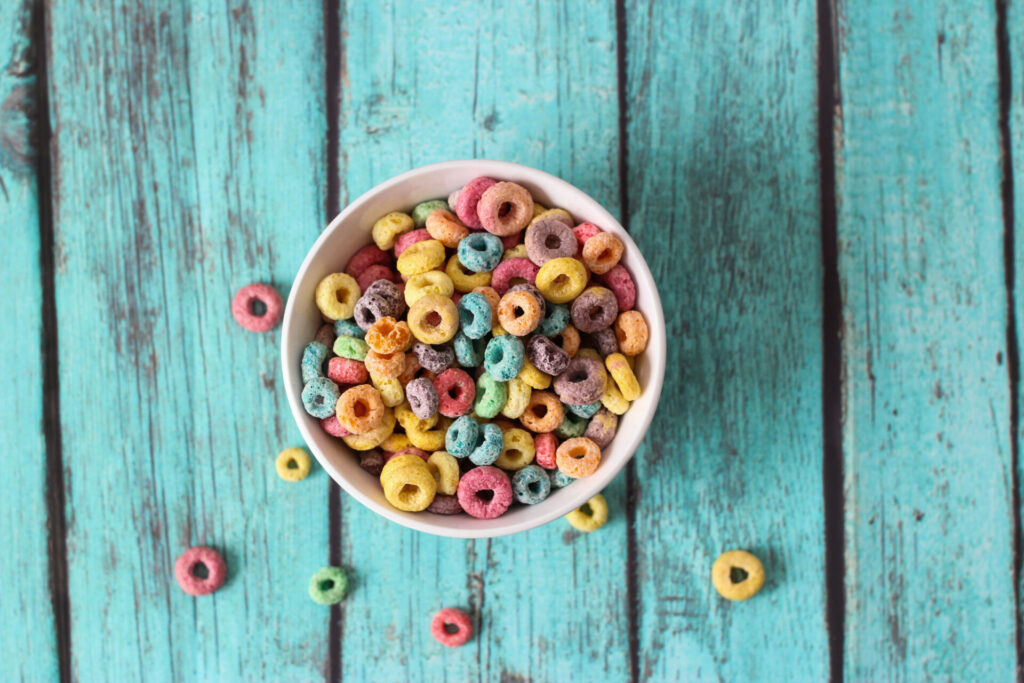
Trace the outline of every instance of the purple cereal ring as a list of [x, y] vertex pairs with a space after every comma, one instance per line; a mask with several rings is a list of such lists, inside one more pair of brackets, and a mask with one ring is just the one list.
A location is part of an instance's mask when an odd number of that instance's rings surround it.
[[376, 449], [359, 453], [359, 463], [360, 467], [375, 477], [379, 477], [385, 463], [385, 459], [382, 453]]
[[636, 289], [634, 281], [626, 268], [620, 262], [602, 276], [598, 276], [600, 281], [615, 294], [620, 312], [630, 310], [634, 307], [636, 298]]
[[523, 282], [534, 285], [539, 268], [527, 258], [512, 258], [501, 262], [492, 272], [491, 285], [500, 295], [504, 295], [511, 285]]
[[555, 378], [553, 385], [555, 392], [563, 403], [570, 405], [583, 405], [593, 403], [599, 400], [603, 394], [607, 377], [603, 363], [595, 358], [583, 356], [571, 359], [565, 370]]
[[437, 493], [432, 502], [426, 509], [430, 513], [445, 515], [459, 514], [464, 512], [462, 507], [456, 495], [448, 495]]
[[460, 190], [454, 207], [458, 218], [466, 226], [473, 228], [479, 228], [483, 227], [477, 214], [478, 204], [483, 194], [487, 189], [496, 184], [496, 180], [486, 177], [478, 177], [471, 180]]
[[524, 282], [523, 283], [513, 284], [507, 289], [506, 293], [518, 291], [525, 291], [531, 294], [538, 303], [540, 310], [542, 320], [546, 314], [546, 302], [539, 290], [532, 284]]
[[[237, 323], [247, 330], [259, 333], [267, 332], [274, 328], [280, 320], [283, 310], [283, 304], [281, 296], [272, 286], [261, 283], [252, 283], [241, 288], [236, 294], [232, 302], [232, 313]], [[264, 309], [261, 313], [254, 312], [253, 306], [260, 303]]]
[[527, 345], [527, 354], [530, 361], [540, 371], [553, 376], [557, 376], [564, 372], [569, 364], [570, 360], [569, 354], [548, 338], [541, 335], [533, 335]]
[[571, 316], [573, 324], [579, 332], [592, 333], [611, 327], [618, 315], [619, 311], [616, 295], [610, 290], [604, 287], [591, 287], [586, 290], [572, 303]]
[[387, 279], [380, 279], [373, 282], [363, 292], [364, 295], [368, 295], [379, 296], [387, 302], [389, 307], [389, 312], [385, 314], [400, 320], [407, 308], [404, 296], [403, 289], [393, 282]]
[[563, 257], [573, 257], [577, 250], [577, 242], [572, 230], [562, 222], [553, 218], [544, 218], [534, 223], [526, 230], [525, 243], [529, 260], [538, 266], [543, 265], [550, 260]]
[[417, 341], [412, 347], [412, 351], [419, 363], [421, 367], [428, 371], [436, 374], [442, 372], [451, 366], [455, 359], [455, 354], [451, 344], [445, 344], [436, 346], [432, 346], [422, 342]]
[[610, 327], [608, 327], [589, 334], [590, 339], [594, 347], [600, 355], [605, 357], [620, 351], [615, 331]]
[[588, 438], [595, 442], [599, 448], [605, 448], [611, 441], [615, 435], [618, 423], [618, 416], [605, 408], [603, 406], [591, 419], [584, 433], [584, 437]]
[[[222, 586], [226, 578], [226, 565], [220, 554], [213, 549], [205, 546], [196, 546], [188, 549], [178, 558], [175, 564], [175, 576], [182, 590], [193, 596], [205, 595], [213, 592]], [[199, 567], [205, 567], [206, 578], [202, 578], [196, 574]]]
[[499, 182], [487, 188], [482, 194], [477, 204], [477, 215], [481, 225], [486, 231], [499, 236], [510, 236], [521, 232], [533, 218], [533, 198], [523, 186], [510, 182]]
[[356, 303], [354, 310], [354, 319], [357, 325], [365, 332], [379, 319], [390, 315], [391, 305], [381, 297], [373, 295], [364, 294]]
[[405, 387], [405, 394], [413, 413], [420, 419], [428, 419], [436, 414], [438, 407], [438, 395], [431, 381], [425, 378], [417, 378], [408, 383]]
[[328, 349], [332, 349], [336, 338], [334, 331], [333, 325], [329, 324], [324, 324], [319, 329], [313, 340], [324, 344]]
[[419, 229], [404, 233], [396, 239], [394, 246], [394, 251], [396, 258], [409, 247], [418, 242], [433, 239], [425, 228]]
[[467, 514], [480, 519], [493, 519], [503, 514], [512, 502], [513, 494], [509, 478], [502, 470], [493, 466], [481, 466], [466, 472], [459, 481], [457, 492], [458, 501]]

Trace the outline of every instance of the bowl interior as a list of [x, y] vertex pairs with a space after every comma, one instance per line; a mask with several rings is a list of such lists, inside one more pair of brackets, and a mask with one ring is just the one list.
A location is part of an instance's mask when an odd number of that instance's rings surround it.
[[[328, 473], [349, 493], [376, 512], [407, 527], [440, 535], [462, 537], [491, 537], [526, 530], [563, 516], [603, 489], [631, 457], [653, 418], [663, 382], [666, 348], [664, 318], [655, 283], [635, 244], [617, 221], [593, 199], [575, 187], [542, 171], [506, 162], [468, 160], [441, 163], [419, 168], [382, 183], [349, 205], [323, 232], [302, 264], [288, 298], [282, 330], [282, 354], [283, 374], [290, 407], [306, 443]], [[323, 323], [314, 302], [314, 288], [325, 275], [342, 270], [352, 254], [371, 240], [371, 227], [378, 217], [395, 210], [408, 211], [418, 202], [443, 197], [481, 174], [518, 183], [527, 188], [542, 205], [566, 208], [578, 222], [590, 221], [623, 239], [626, 247], [622, 261], [632, 274], [637, 286], [637, 309], [644, 314], [650, 328], [650, 344], [637, 363], [637, 374], [644, 391], [620, 420], [616, 437], [602, 452], [602, 462], [597, 472], [562, 489], [554, 489], [548, 499], [534, 506], [515, 505], [497, 519], [481, 520], [466, 515], [444, 516], [425, 512], [409, 513], [394, 509], [386, 502], [378, 479], [359, 467], [357, 457], [342, 441], [326, 434], [317, 420], [306, 413], [301, 404], [302, 383], [299, 367], [303, 350]]]

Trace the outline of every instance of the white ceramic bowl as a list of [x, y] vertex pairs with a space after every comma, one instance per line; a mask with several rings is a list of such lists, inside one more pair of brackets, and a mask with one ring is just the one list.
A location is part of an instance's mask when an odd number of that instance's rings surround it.
[[[657, 407], [663, 383], [666, 353], [666, 337], [663, 311], [653, 277], [638, 249], [617, 220], [596, 201], [570, 184], [545, 172], [517, 164], [486, 160], [459, 160], [420, 167], [382, 183], [355, 200], [330, 223], [308, 253], [293, 282], [283, 318], [281, 358], [285, 386], [291, 410], [306, 443], [326, 471], [349, 494], [380, 515], [409, 528], [444, 536], [468, 538], [494, 537], [531, 529], [567, 514], [604, 489], [630, 459], [649, 426]], [[635, 278], [637, 293], [636, 308], [644, 314], [650, 328], [650, 343], [636, 365], [643, 393], [620, 420], [616, 438], [604, 449], [598, 472], [555, 491], [542, 503], [531, 506], [515, 504], [497, 519], [483, 520], [464, 515], [443, 516], [425, 512], [413, 513], [396, 510], [386, 502], [378, 479], [360, 468], [356, 455], [339, 440], [324, 433], [318, 420], [308, 415], [302, 407], [300, 361], [305, 346], [312, 340], [322, 322], [314, 301], [314, 290], [320, 279], [342, 269], [354, 252], [371, 241], [371, 226], [381, 216], [395, 210], [407, 211], [423, 200], [442, 198], [478, 175], [516, 182], [528, 188], [541, 205], [565, 208], [578, 222], [589, 221], [619, 236], [626, 246], [622, 261]]]

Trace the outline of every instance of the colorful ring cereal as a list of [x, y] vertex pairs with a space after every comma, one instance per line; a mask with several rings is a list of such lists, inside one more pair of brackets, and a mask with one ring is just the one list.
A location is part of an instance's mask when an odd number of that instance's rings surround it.
[[407, 435], [413, 446], [431, 452], [443, 449], [445, 445], [446, 433], [451, 424], [451, 419], [444, 417], [438, 420], [438, 424], [432, 429], [426, 430], [422, 430], [411, 428], [406, 429]]
[[621, 239], [610, 233], [602, 232], [593, 236], [583, 244], [581, 252], [582, 259], [584, 263], [592, 273], [600, 275], [606, 273], [619, 263], [624, 249]]
[[498, 310], [498, 318], [501, 325], [506, 331], [515, 336], [524, 336], [534, 331], [540, 323], [542, 314], [541, 308], [538, 304], [536, 298], [528, 291], [509, 291], [500, 300]]
[[504, 236], [513, 235], [523, 230], [533, 217], [533, 200], [528, 190], [520, 185], [510, 182], [499, 182], [485, 189], [477, 203], [477, 216], [484, 230], [495, 235]]
[[471, 410], [476, 394], [475, 384], [470, 376], [463, 370], [455, 368], [449, 368], [437, 376], [433, 383], [439, 400], [438, 407], [438, 412], [447, 417], [458, 417], [466, 414]]
[[567, 475], [556, 468], [549, 472], [549, 477], [552, 488], [563, 488], [577, 480]]
[[393, 280], [398, 277], [389, 267], [381, 265], [372, 265], [365, 270], [356, 278], [357, 284], [361, 291], [365, 292], [372, 284], [378, 280], [395, 281]]
[[445, 441], [445, 450], [456, 457], [465, 457], [472, 453], [480, 438], [480, 426], [474, 418], [468, 415], [464, 415], [453, 421], [446, 434]]
[[494, 235], [484, 232], [477, 232], [465, 237], [458, 245], [457, 253], [459, 260], [467, 270], [477, 273], [491, 271], [501, 262], [504, 249], [501, 239]]
[[384, 457], [380, 451], [374, 450], [370, 450], [359, 454], [359, 464], [361, 468], [378, 479], [385, 462]]
[[322, 279], [318, 284], [315, 291], [315, 297], [316, 303], [322, 315], [330, 320], [346, 319], [352, 317], [355, 305], [360, 296], [361, 291], [355, 279], [345, 273], [333, 273]]
[[453, 249], [457, 248], [462, 240], [470, 234], [468, 228], [459, 222], [458, 218], [448, 210], [442, 209], [437, 209], [428, 216], [425, 223], [426, 229], [432, 238], [441, 242], [445, 247]]
[[420, 342], [416, 342], [413, 346], [412, 350], [421, 366], [430, 372], [439, 373], [450, 367], [455, 358], [455, 353], [451, 346], [447, 344], [434, 346]]
[[301, 396], [303, 405], [307, 413], [316, 418], [323, 419], [335, 413], [335, 406], [340, 394], [338, 386], [327, 378], [317, 377], [305, 383]]
[[491, 275], [490, 285], [496, 290], [499, 295], [504, 295], [511, 286], [520, 282], [535, 284], [540, 269], [527, 258], [513, 258], [503, 261], [495, 268]]
[[418, 511], [426, 509], [434, 499], [438, 485], [423, 459], [414, 454], [405, 454], [396, 457], [386, 463], [383, 468], [380, 477], [385, 497], [392, 506], [402, 511]]
[[467, 293], [478, 287], [489, 286], [493, 275], [489, 272], [483, 272], [475, 273], [467, 269], [461, 262], [457, 254], [453, 254], [449, 259], [445, 267], [445, 272], [452, 280], [456, 291], [463, 293]]
[[573, 414], [570, 412], [565, 412], [563, 421], [555, 431], [556, 436], [561, 439], [569, 439], [583, 436], [588, 423], [587, 419]]
[[503, 431], [503, 442], [500, 455], [494, 464], [504, 470], [518, 470], [528, 465], [535, 459], [535, 445], [534, 438], [528, 431], [517, 428], [511, 428]]
[[649, 339], [649, 329], [643, 316], [639, 311], [631, 310], [620, 314], [615, 323], [614, 329], [619, 349], [625, 356], [637, 356], [645, 350]]
[[461, 514], [464, 512], [460, 504], [456, 495], [446, 495], [437, 493], [433, 501], [426, 511], [436, 514], [446, 515]]
[[628, 401], [635, 401], [641, 394], [641, 388], [637, 379], [633, 371], [630, 367], [627, 359], [622, 353], [616, 353], [605, 358], [605, 364], [615, 383], [621, 393], [623, 398]]
[[547, 470], [552, 470], [557, 469], [556, 455], [556, 451], [558, 444], [558, 438], [552, 433], [542, 433], [534, 436], [535, 458], [537, 464]]
[[469, 292], [461, 298], [457, 307], [459, 312], [461, 333], [472, 339], [481, 339], [491, 331], [492, 325], [492, 311], [488, 301], [483, 294], [476, 292]]
[[301, 364], [301, 376], [304, 383], [316, 377], [324, 377], [323, 366], [327, 359], [328, 349], [324, 344], [314, 341], [307, 345], [303, 353]]
[[403, 234], [397, 239], [394, 248], [394, 253], [396, 258], [400, 257], [402, 253], [414, 244], [432, 239], [427, 229], [421, 228]]
[[619, 310], [622, 311], [630, 310], [634, 307], [636, 298], [636, 289], [634, 281], [626, 268], [620, 263], [615, 266], [606, 273], [600, 278], [606, 287], [613, 291], [616, 297]]
[[[195, 546], [186, 550], [175, 562], [175, 576], [179, 585], [183, 591], [192, 596], [200, 596], [212, 593], [218, 589], [224, 584], [227, 574], [226, 565], [221, 555], [215, 550], [206, 546]], [[205, 568], [206, 574], [205, 578], [200, 577], [201, 567]]]
[[593, 474], [597, 469], [601, 460], [601, 451], [593, 441], [584, 437], [575, 437], [567, 440], [560, 444], [556, 451], [556, 462], [559, 470], [573, 478], [581, 478]]
[[324, 323], [318, 330], [313, 341], [323, 344], [327, 349], [331, 349], [336, 338], [332, 324], [328, 323]]
[[343, 568], [335, 566], [326, 566], [314, 573], [309, 581], [308, 592], [311, 599], [318, 604], [325, 605], [331, 605], [339, 603], [346, 597], [348, 589], [348, 578]]
[[570, 363], [570, 358], [568, 353], [557, 345], [549, 338], [539, 335], [534, 335], [528, 342], [526, 348], [528, 357], [533, 366], [543, 373], [552, 376], [557, 376], [564, 372]]
[[603, 287], [590, 287], [581, 293], [573, 302], [571, 309], [572, 322], [579, 332], [592, 333], [611, 327], [619, 313], [616, 297], [612, 291]]
[[308, 454], [303, 448], [289, 448], [280, 452], [275, 461], [275, 469], [280, 478], [286, 481], [295, 482], [302, 480], [309, 474], [311, 465], [310, 459]]
[[765, 579], [765, 573], [763, 565], [759, 559], [751, 553], [740, 550], [733, 550], [724, 553], [716, 560], [712, 568], [712, 583], [721, 596], [732, 601], [742, 601], [754, 596], [763, 586]]
[[350, 435], [351, 433], [343, 427], [337, 419], [336, 415], [333, 414], [325, 418], [321, 419], [321, 426], [323, 430], [331, 436], [342, 437]]
[[460, 475], [460, 469], [457, 460], [450, 454], [444, 451], [436, 451], [430, 455], [426, 463], [437, 483], [437, 493], [451, 496], [456, 494]]
[[552, 377], [536, 368], [527, 357], [518, 377], [532, 389], [537, 390], [547, 389], [551, 385]]
[[453, 338], [458, 330], [459, 317], [456, 306], [451, 299], [434, 294], [427, 294], [419, 299], [408, 311], [408, 324], [414, 337], [418, 340], [427, 344], [435, 345], [444, 343]]
[[351, 449], [359, 451], [364, 451], [371, 450], [380, 446], [382, 442], [392, 434], [395, 427], [396, 421], [392, 409], [387, 409], [381, 422], [378, 426], [369, 432], [364, 434], [352, 434], [343, 438], [344, 443]]
[[511, 481], [514, 496], [520, 503], [531, 505], [539, 503], [546, 499], [550, 493], [551, 487], [549, 476], [543, 469], [535, 465], [527, 465], [513, 474]]
[[419, 378], [411, 381], [405, 386], [405, 393], [412, 411], [418, 418], [427, 419], [436, 416], [439, 403], [439, 398], [433, 383], [428, 378]]
[[559, 345], [572, 359], [575, 356], [579, 349], [581, 341], [580, 335], [576, 328], [570, 324], [559, 334], [552, 337], [552, 341]]
[[598, 447], [603, 449], [611, 442], [615, 435], [618, 424], [618, 416], [606, 408], [602, 407], [590, 420], [584, 433], [584, 436], [592, 440]]
[[526, 246], [525, 244], [518, 244], [513, 247], [504, 251], [502, 259], [505, 260], [516, 258], [528, 258]]
[[377, 220], [372, 227], [371, 236], [377, 247], [383, 250], [392, 249], [398, 236], [413, 229], [414, 222], [411, 216], [400, 212], [391, 212]]
[[396, 267], [400, 274], [407, 278], [414, 275], [437, 269], [445, 262], [445, 247], [439, 240], [431, 239], [415, 243], [407, 247], [397, 259]]
[[380, 393], [370, 385], [363, 384], [351, 388], [342, 393], [336, 404], [336, 413], [338, 420], [345, 429], [356, 435], [368, 433], [380, 425], [383, 420], [385, 409]]
[[505, 383], [494, 378], [489, 374], [485, 372], [477, 379], [475, 400], [473, 406], [473, 410], [477, 416], [486, 419], [494, 418], [503, 408], [508, 398], [508, 391]]
[[603, 232], [599, 227], [589, 222], [584, 222], [573, 228], [573, 233], [576, 239], [578, 246], [578, 253], [582, 254], [582, 249], [587, 241], [592, 237]]
[[573, 218], [566, 210], [559, 208], [550, 208], [535, 215], [531, 221], [531, 225], [536, 222], [550, 218], [554, 218], [561, 221], [571, 228], [574, 224]]
[[425, 226], [427, 217], [434, 211], [439, 209], [449, 211], [450, 207], [445, 199], [435, 199], [419, 203], [413, 209], [411, 213], [414, 223], [417, 228], [422, 228]]
[[494, 288], [490, 286], [483, 287], [477, 287], [472, 290], [473, 292], [478, 293], [484, 296], [490, 306], [493, 320], [497, 320], [497, 307], [500, 301], [500, 296]]
[[470, 461], [477, 466], [487, 466], [493, 464], [500, 456], [503, 444], [503, 435], [499, 426], [491, 423], [480, 424], [479, 440], [476, 446], [468, 456]]
[[393, 308], [386, 299], [381, 296], [367, 293], [360, 297], [356, 303], [353, 312], [354, 318], [357, 324], [364, 332], [370, 328], [378, 319], [388, 316], [392, 316]]
[[480, 519], [492, 519], [498, 517], [507, 510], [513, 499], [511, 484], [507, 475], [497, 467], [489, 466], [480, 466], [465, 472], [460, 480], [457, 494], [460, 503], [467, 514]]
[[403, 352], [409, 348], [412, 342], [410, 329], [405, 321], [397, 321], [394, 317], [384, 316], [375, 321], [367, 330], [365, 336], [365, 341], [370, 348], [381, 354], [393, 354], [397, 352]]
[[332, 351], [339, 357], [355, 361], [363, 361], [370, 348], [363, 340], [356, 337], [352, 337], [345, 335], [337, 337]]
[[[270, 285], [262, 283], [252, 283], [239, 289], [232, 301], [232, 313], [237, 323], [248, 331], [260, 333], [269, 331], [275, 327], [279, 321], [283, 312], [283, 303], [280, 293]], [[257, 314], [254, 310], [260, 304], [263, 308], [262, 313]]]
[[575, 415], [582, 418], [590, 419], [603, 407], [599, 400], [592, 403], [581, 405], [567, 405], [568, 410]]
[[[587, 283], [588, 276], [585, 268], [581, 262], [573, 258], [563, 257], [551, 259], [538, 269], [534, 283], [548, 301], [554, 303], [563, 304], [571, 301], [581, 294]], [[496, 287], [500, 293], [500, 288]]]
[[610, 328], [605, 328], [589, 334], [589, 341], [594, 348], [598, 353], [602, 357], [619, 352], [619, 346], [615, 331]]
[[551, 304], [546, 306], [547, 311], [544, 318], [537, 329], [537, 333], [549, 338], [560, 334], [564, 331], [570, 320], [570, 312], [567, 306], [560, 304]]
[[546, 391], [533, 391], [530, 401], [520, 420], [524, 427], [536, 434], [552, 432], [560, 425], [564, 418], [564, 409], [562, 404], [556, 396]]
[[401, 427], [406, 430], [413, 429], [424, 431], [434, 428], [437, 424], [439, 420], [439, 416], [435, 414], [425, 417], [421, 417], [414, 411], [410, 402], [403, 402], [394, 408], [394, 412], [396, 419]]
[[491, 339], [487, 344], [484, 355], [484, 367], [487, 373], [498, 381], [506, 382], [517, 376], [523, 366], [525, 357], [525, 350], [522, 342], [516, 337], [512, 335], [502, 335]]
[[555, 392], [565, 404], [581, 405], [592, 403], [599, 400], [604, 393], [607, 374], [600, 361], [589, 357], [576, 357], [570, 361], [565, 370], [554, 381], [553, 386]]
[[454, 293], [454, 286], [449, 276], [441, 270], [434, 270], [412, 276], [406, 283], [404, 294], [406, 304], [411, 306], [426, 294], [435, 294], [446, 297], [451, 297]]
[[387, 354], [380, 353], [371, 349], [364, 359], [364, 363], [365, 367], [371, 376], [380, 379], [396, 379], [401, 375], [404, 370], [405, 364], [405, 354], [400, 351]]
[[405, 304], [403, 291], [397, 284], [388, 279], [381, 279], [375, 281], [363, 291], [363, 297], [368, 295], [379, 297], [385, 301], [386, 305], [384, 315], [396, 318], [400, 318], [407, 308]]
[[567, 521], [577, 530], [588, 533], [600, 529], [608, 520], [608, 510], [607, 503], [602, 494], [596, 494], [579, 508], [569, 513], [566, 517]]
[[375, 265], [382, 265], [390, 268], [393, 262], [391, 255], [377, 247], [375, 244], [368, 244], [360, 249], [349, 259], [344, 272], [354, 278], [358, 278], [368, 267]]
[[486, 177], [478, 177], [471, 180], [460, 190], [454, 207], [459, 218], [466, 226], [473, 228], [479, 228], [483, 227], [478, 215], [478, 203], [487, 189], [496, 184], [496, 180]]
[[563, 222], [555, 218], [547, 218], [534, 221], [526, 232], [525, 241], [528, 257], [536, 266], [541, 266], [553, 259], [558, 258], [575, 256], [577, 249], [577, 243], [572, 230]]
[[365, 336], [365, 331], [359, 327], [353, 319], [336, 320], [333, 325], [334, 333], [336, 337], [345, 336], [355, 337], [361, 339]]
[[[506, 400], [500, 411], [502, 415], [510, 419], [518, 419], [526, 409], [529, 403], [532, 394], [532, 390], [530, 386], [518, 376], [509, 381], [505, 386], [507, 395]], [[478, 386], [478, 394], [481, 393]]]
[[473, 340], [467, 337], [463, 333], [456, 334], [453, 345], [455, 356], [458, 363], [464, 367], [476, 367], [483, 363], [485, 349], [489, 340], [485, 338], [477, 340]]
[[370, 378], [374, 388], [380, 393], [382, 401], [385, 407], [392, 408], [400, 404], [404, 399], [404, 389], [400, 381], [396, 378], [379, 377], [371, 374]]
[[[431, 635], [441, 644], [452, 648], [463, 645], [471, 638], [473, 631], [472, 621], [466, 613], [456, 608], [448, 607], [437, 612], [432, 618], [430, 628]], [[448, 630], [448, 626], [455, 627], [454, 633]]]

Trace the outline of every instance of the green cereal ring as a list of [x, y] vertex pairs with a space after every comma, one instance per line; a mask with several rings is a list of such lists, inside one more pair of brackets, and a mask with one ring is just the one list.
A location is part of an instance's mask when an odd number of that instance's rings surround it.
[[317, 571], [310, 579], [308, 590], [311, 599], [318, 604], [327, 605], [337, 604], [345, 598], [348, 588], [348, 578], [342, 567], [326, 566]]
[[555, 431], [556, 435], [563, 440], [582, 436], [585, 431], [589, 421], [587, 418], [576, 415], [566, 409], [563, 421]]
[[474, 404], [474, 411], [478, 417], [489, 419], [495, 417], [503, 408], [508, 398], [508, 392], [506, 384], [495, 379], [485, 372], [478, 378], [476, 388], [476, 396]]
[[436, 199], [423, 202], [415, 206], [411, 213], [416, 228], [422, 228], [425, 226], [427, 217], [434, 211], [439, 209], [446, 211], [451, 210], [446, 200], [442, 199]]
[[334, 353], [338, 356], [353, 360], [363, 361], [368, 353], [369, 347], [367, 343], [361, 339], [351, 336], [343, 335], [337, 337], [333, 349]]

